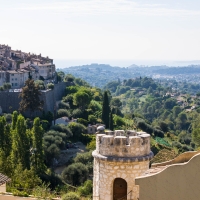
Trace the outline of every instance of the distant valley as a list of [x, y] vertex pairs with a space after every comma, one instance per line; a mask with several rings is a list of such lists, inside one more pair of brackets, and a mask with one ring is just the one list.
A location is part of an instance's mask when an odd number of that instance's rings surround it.
[[72, 74], [73, 76], [78, 77], [83, 79], [93, 86], [101, 88], [103, 88], [108, 82], [116, 80], [122, 81], [125, 79], [127, 79], [139, 77], [148, 77], [159, 80], [173, 80], [179, 82], [183, 82], [187, 81], [187, 83], [195, 84], [199, 84], [200, 82], [200, 65], [192, 65], [181, 67], [156, 66], [151, 66], [151, 67], [132, 65], [129, 67], [113, 67], [109, 65], [105, 64], [92, 64], [90, 65], [86, 65], [70, 67], [69, 68], [57, 69], [57, 71], [62, 71], [66, 73], [67, 74]]

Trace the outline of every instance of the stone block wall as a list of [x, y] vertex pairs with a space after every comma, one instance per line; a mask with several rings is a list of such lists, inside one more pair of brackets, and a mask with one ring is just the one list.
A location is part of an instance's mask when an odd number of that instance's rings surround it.
[[135, 183], [135, 179], [136, 177], [144, 175], [144, 174], [149, 168], [149, 161], [137, 162], [110, 162], [99, 160], [95, 158], [94, 163], [93, 191], [93, 200], [113, 200], [113, 185], [115, 178], [121, 178], [127, 181], [127, 193], [129, 193], [127, 197], [127, 200], [136, 200], [139, 196], [139, 188]]
[[[66, 87], [71, 85], [71, 83], [65, 82], [60, 82], [62, 83], [55, 84], [53, 90], [49, 90], [43, 91], [41, 93], [41, 97], [40, 97], [44, 102], [43, 110], [46, 112], [49, 111], [53, 112], [54, 110], [54, 106], [56, 101], [61, 100], [63, 96], [65, 93], [65, 89]], [[9, 113], [19, 109], [19, 104], [21, 100], [19, 97], [20, 92], [12, 92], [4, 91], [0, 91], [0, 105], [2, 109], [3, 112]], [[42, 113], [40, 111], [36, 111], [35, 114], [35, 116], [40, 116]], [[30, 117], [30, 113], [28, 112], [27, 112], [23, 114], [27, 117]]]

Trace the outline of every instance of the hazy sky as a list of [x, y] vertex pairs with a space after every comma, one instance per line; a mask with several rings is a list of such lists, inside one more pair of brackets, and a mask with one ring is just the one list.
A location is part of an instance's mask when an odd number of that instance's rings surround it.
[[26, 52], [38, 53], [56, 59], [61, 59], [78, 60], [82, 59], [103, 60], [200, 60], [200, 0], [100, 0], [0, 0], [0, 43], [9, 45], [14, 49], [20, 49]]

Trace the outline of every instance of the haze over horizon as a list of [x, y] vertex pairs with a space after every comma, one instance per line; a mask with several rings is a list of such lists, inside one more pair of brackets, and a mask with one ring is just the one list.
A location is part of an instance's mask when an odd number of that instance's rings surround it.
[[55, 63], [57, 68], [66, 68], [70, 67], [86, 65], [97, 64], [105, 64], [109, 65], [113, 67], [129, 67], [133, 65], [142, 66], [162, 66], [177, 67], [195, 65], [200, 65], [200, 60], [188, 61], [167, 61], [149, 60], [94, 60], [90, 59], [86, 60], [71, 60], [55, 59], [54, 62]]
[[127, 67], [133, 64], [142, 65], [164, 65], [173, 64], [179, 66], [177, 63], [200, 64], [199, 60], [200, 32], [200, 1], [196, 0], [187, 1], [183, 0], [172, 1], [156, 0], [149, 1], [145, 0], [61, 0], [17, 0], [19, 1], [9, 0], [5, 1], [0, 0], [1, 5], [0, 10], [0, 19], [1, 27], [0, 34], [0, 44], [7, 44], [14, 49], [19, 49], [25, 52], [29, 52], [51, 57], [58, 62], [57, 67], [61, 67], [61, 61], [65, 60], [66, 67], [93, 63], [103, 63], [123, 67]]

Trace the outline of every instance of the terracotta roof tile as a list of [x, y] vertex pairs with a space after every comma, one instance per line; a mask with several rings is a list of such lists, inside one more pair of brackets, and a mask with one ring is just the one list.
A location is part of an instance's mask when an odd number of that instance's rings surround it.
[[11, 181], [11, 179], [4, 175], [0, 173], [0, 185], [2, 185], [6, 183], [7, 182]]

